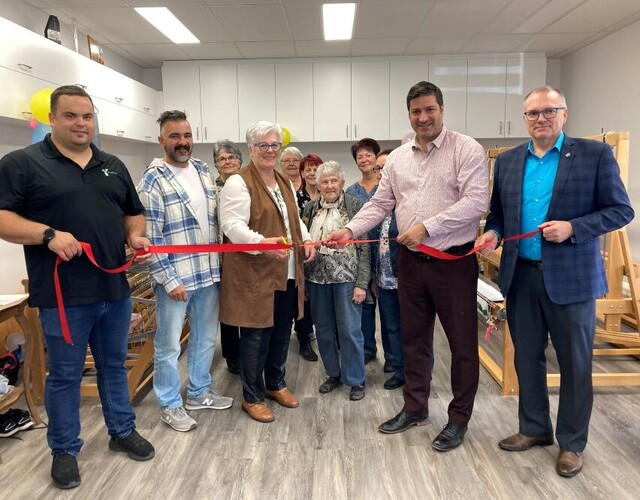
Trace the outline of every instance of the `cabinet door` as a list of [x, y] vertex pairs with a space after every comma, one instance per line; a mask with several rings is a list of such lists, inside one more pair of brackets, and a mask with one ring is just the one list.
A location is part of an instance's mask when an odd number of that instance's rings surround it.
[[506, 64], [506, 58], [498, 57], [485, 59], [468, 59], [467, 102], [467, 124], [466, 133], [475, 138], [488, 138], [504, 136], [505, 124], [504, 112], [505, 108]]
[[278, 123], [289, 130], [291, 137], [291, 142], [310, 142], [314, 140], [313, 117], [313, 72], [311, 63], [283, 63], [275, 65], [276, 85], [276, 118]]
[[351, 131], [351, 64], [347, 62], [329, 62], [325, 63], [313, 63], [314, 113], [313, 117], [314, 123], [314, 140], [319, 141], [344, 141], [352, 138]]
[[200, 82], [200, 69], [198, 65], [190, 66], [163, 66], [162, 71], [163, 88], [164, 110], [171, 110], [175, 109], [185, 111], [191, 126], [194, 138], [194, 142], [199, 143], [204, 142], [204, 138], [201, 123]]
[[389, 139], [395, 140], [399, 140], [412, 131], [408, 115], [406, 100], [407, 94], [410, 88], [418, 82], [428, 80], [429, 78], [429, 62], [426, 60], [417, 60], [415, 61], [399, 61], [390, 63], [390, 85], [389, 98], [390, 134]]
[[454, 59], [450, 60], [429, 60], [429, 81], [437, 85], [441, 90], [443, 94], [444, 106], [444, 123], [447, 128], [463, 133], [467, 133], [467, 61], [460, 59]]
[[369, 137], [379, 140], [389, 140], [389, 62], [353, 62], [352, 67], [352, 82], [351, 87], [353, 140], [358, 140], [365, 137]]
[[266, 120], [272, 122], [276, 122], [275, 87], [275, 70], [273, 64], [238, 65], [238, 99], [240, 136], [244, 138], [247, 128], [255, 122]]
[[546, 80], [546, 66], [547, 62], [545, 57], [532, 57], [528, 58], [520, 57], [507, 57], [507, 66], [506, 101], [505, 116], [506, 124], [505, 137], [528, 137], [528, 132], [523, 119], [523, 98], [533, 89], [544, 85]]
[[[2, 82], [2, 90], [0, 93], [0, 116], [5, 117], [22, 120], [29, 120], [32, 118], [30, 108], [30, 103], [32, 95], [37, 91], [46, 88], [56, 88], [54, 83], [43, 80], [0, 66], [0, 82]], [[24, 128], [28, 131], [27, 122], [24, 122]]]
[[152, 142], [157, 135], [157, 131], [154, 116], [102, 99], [97, 98], [95, 104], [98, 108], [101, 115], [101, 126], [100, 133], [116, 137], [146, 142]]
[[203, 136], [204, 142], [212, 143], [223, 139], [227, 139], [236, 142], [243, 141], [245, 137], [241, 138], [239, 124], [237, 69], [235, 64], [226, 65], [200, 65], [200, 90]]

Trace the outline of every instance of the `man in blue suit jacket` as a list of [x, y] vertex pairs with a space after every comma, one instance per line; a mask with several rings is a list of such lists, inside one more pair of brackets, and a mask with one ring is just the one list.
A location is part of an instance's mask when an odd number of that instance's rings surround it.
[[586, 445], [593, 399], [592, 378], [592, 355], [595, 330], [595, 299], [608, 291], [598, 237], [630, 223], [634, 213], [610, 147], [605, 143], [566, 136], [562, 130], [569, 113], [561, 90], [543, 86], [532, 91], [524, 100], [524, 118], [532, 140], [497, 156], [494, 173], [494, 185], [485, 232], [475, 244], [491, 243], [482, 253], [490, 254], [504, 238], [540, 229], [536, 237], [505, 243], [501, 259], [499, 285], [507, 300], [507, 316], [515, 348], [515, 364], [520, 387], [519, 410], [519, 432], [499, 442], [500, 447], [508, 451], [523, 451], [535, 446], [553, 445], [553, 429], [549, 414], [545, 352], [550, 334], [556, 352], [561, 374], [560, 394], [556, 433], [560, 449], [555, 468], [561, 476], [571, 477], [582, 471], [582, 453]]

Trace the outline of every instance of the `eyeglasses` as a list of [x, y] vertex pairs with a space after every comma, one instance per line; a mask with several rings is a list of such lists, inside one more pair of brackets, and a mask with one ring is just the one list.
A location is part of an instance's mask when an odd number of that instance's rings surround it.
[[224, 156], [226, 157], [221, 156], [217, 158], [216, 162], [219, 163], [232, 162], [238, 159], [239, 158], [235, 155], [231, 155], [229, 156]]
[[271, 143], [261, 142], [256, 142], [258, 143], [254, 143], [254, 147], [256, 147], [262, 152], [266, 152], [270, 149], [275, 152], [281, 151], [280, 150], [282, 146], [282, 143], [278, 142]]
[[373, 171], [376, 173], [380, 172], [381, 170], [382, 172], [383, 166], [377, 166], [373, 168]]
[[282, 159], [281, 162], [283, 164], [295, 164], [300, 162], [300, 160], [295, 158], [285, 158], [287, 159]]
[[532, 122], [538, 120], [541, 113], [545, 119], [551, 119], [556, 117], [558, 111], [561, 110], [566, 109], [566, 107], [554, 107], [552, 108], [548, 108], [541, 110], [535, 110], [525, 111], [523, 114], [526, 120]]

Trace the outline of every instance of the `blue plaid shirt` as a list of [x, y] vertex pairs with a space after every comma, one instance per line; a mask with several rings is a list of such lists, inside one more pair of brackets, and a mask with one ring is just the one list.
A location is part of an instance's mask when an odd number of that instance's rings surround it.
[[[217, 212], [216, 190], [207, 165], [199, 160], [193, 158], [189, 160], [199, 174], [208, 204], [208, 213], [210, 241], [204, 241], [204, 235], [195, 216], [188, 195], [171, 170], [162, 159], [156, 157], [146, 169], [140, 182], [137, 187], [138, 194], [145, 208], [145, 215], [147, 223], [147, 236], [152, 245], [202, 244], [219, 242], [219, 226]], [[152, 254], [149, 260], [149, 269], [152, 279], [168, 292], [182, 284], [188, 292], [220, 282], [220, 261], [218, 253], [201, 253], [167, 254]]]

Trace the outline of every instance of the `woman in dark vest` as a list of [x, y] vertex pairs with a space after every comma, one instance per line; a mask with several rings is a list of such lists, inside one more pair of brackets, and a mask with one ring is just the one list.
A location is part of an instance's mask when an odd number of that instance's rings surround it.
[[288, 179], [275, 169], [282, 143], [282, 133], [279, 124], [261, 121], [250, 126], [245, 134], [251, 162], [227, 180], [220, 194], [220, 214], [225, 240], [234, 243], [258, 243], [275, 244], [287, 241], [297, 245], [293, 250], [271, 250], [263, 252], [238, 252], [225, 254], [221, 290], [220, 322], [240, 326], [240, 361], [244, 400], [241, 408], [257, 421], [270, 422], [276, 418], [265, 402], [265, 397], [276, 401], [283, 406], [293, 409], [299, 405], [298, 399], [286, 388], [285, 371], [292, 322], [296, 308], [301, 313], [304, 309], [304, 279], [303, 262], [312, 260], [316, 250], [311, 246], [301, 247], [302, 242], [310, 241], [308, 232], [300, 220], [295, 193]]

